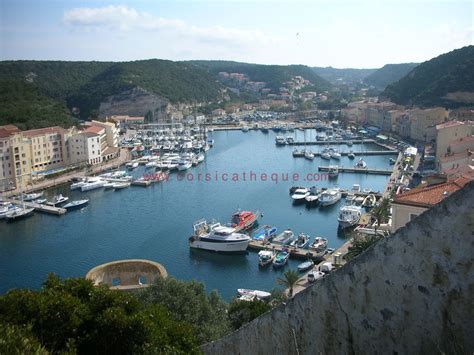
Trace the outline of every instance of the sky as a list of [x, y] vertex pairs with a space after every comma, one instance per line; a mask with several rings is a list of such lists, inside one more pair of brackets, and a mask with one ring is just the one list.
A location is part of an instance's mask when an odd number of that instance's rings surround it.
[[297, 0], [293, 1], [245, 0], [234, 1], [222, 0], [137, 0], [133, 1], [99, 0], [0, 0], [0, 60], [71, 60], [124, 61], [157, 58], [175, 60], [210, 59], [231, 60], [264, 64], [303, 64], [313, 66], [330, 66], [338, 68], [378, 68], [389, 63], [422, 62], [454, 49], [474, 44], [473, 0]]

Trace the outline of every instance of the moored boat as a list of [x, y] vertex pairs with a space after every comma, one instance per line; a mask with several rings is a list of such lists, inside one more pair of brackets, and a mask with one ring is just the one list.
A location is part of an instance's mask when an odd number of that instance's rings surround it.
[[353, 226], [357, 224], [359, 221], [361, 217], [361, 209], [359, 206], [351, 205], [346, 205], [348, 206], [343, 206], [340, 210], [338, 218], [339, 226], [342, 228], [348, 228]]
[[246, 295], [248, 295], [256, 297], [259, 299], [268, 299], [270, 296], [271, 298], [271, 293], [264, 291], [259, 290], [243, 289], [237, 289], [237, 291], [241, 296]]
[[283, 245], [286, 245], [290, 243], [294, 238], [294, 232], [289, 229], [287, 229], [272, 239], [272, 243]]
[[259, 211], [252, 212], [254, 211], [244, 211], [238, 210], [232, 215], [231, 222], [232, 226], [235, 230], [237, 232], [244, 230], [249, 230], [256, 226], [258, 222], [258, 218], [262, 217]]
[[321, 194], [321, 195], [319, 199], [321, 207], [332, 205], [338, 202], [341, 198], [341, 193], [339, 189], [337, 188], [331, 188], [324, 191]]
[[314, 262], [311, 260], [309, 260], [302, 263], [300, 263], [297, 267], [299, 272], [303, 272], [310, 269], [314, 266]]
[[338, 177], [339, 173], [339, 167], [335, 165], [332, 165], [328, 167], [328, 174], [330, 178], [333, 178]]
[[131, 183], [129, 182], [116, 182], [113, 184], [113, 188], [116, 190], [118, 190], [126, 188], [131, 186]]
[[306, 188], [299, 188], [301, 189], [296, 189], [292, 194], [291, 196], [292, 200], [296, 202], [300, 202], [305, 201], [305, 199], [310, 193], [308, 189]]
[[21, 219], [32, 215], [34, 210], [36, 209], [32, 208], [29, 208], [22, 206], [13, 209], [6, 214], [5, 218], [9, 221], [13, 221]]
[[84, 199], [82, 200], [78, 200], [72, 201], [62, 207], [66, 209], [66, 210], [70, 210], [77, 209], [84, 207], [88, 204], [89, 200], [88, 199]]
[[44, 193], [42, 190], [41, 192], [35, 193], [26, 194], [23, 196], [23, 200], [26, 201], [32, 201], [38, 199], [42, 197]]
[[283, 251], [279, 251], [273, 261], [273, 267], [276, 268], [283, 267], [288, 261], [290, 255], [288, 251], [282, 250]]
[[309, 246], [310, 240], [310, 236], [306, 234], [302, 233], [300, 233], [297, 238], [290, 243], [290, 246], [293, 247], [302, 248], [306, 248]]
[[310, 150], [305, 150], [304, 155], [305, 158], [309, 160], [313, 160], [315, 156]]
[[264, 241], [268, 240], [272, 238], [276, 235], [277, 231], [277, 228], [266, 225], [257, 229], [252, 235], [252, 239], [258, 241]]
[[69, 199], [68, 197], [64, 196], [61, 194], [54, 196], [52, 201], [45, 203], [50, 206], [55, 206], [55, 207], [67, 202]]
[[262, 267], [271, 264], [276, 256], [276, 252], [271, 250], [262, 250], [258, 252], [259, 260], [259, 266]]
[[360, 169], [367, 169], [367, 164], [361, 157], [357, 163], [356, 163], [354, 167]]
[[318, 237], [316, 237], [309, 247], [309, 249], [314, 250], [317, 252], [323, 252], [325, 251], [327, 247], [328, 241], [326, 238]]

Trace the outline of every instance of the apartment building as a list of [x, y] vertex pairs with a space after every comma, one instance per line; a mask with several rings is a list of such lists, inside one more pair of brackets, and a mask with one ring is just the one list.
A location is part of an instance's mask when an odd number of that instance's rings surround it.
[[437, 108], [423, 109], [413, 109], [407, 111], [410, 123], [410, 138], [413, 140], [425, 142], [429, 142], [436, 139], [435, 134], [436, 131], [434, 129], [430, 130], [429, 127], [433, 127], [437, 125], [446, 121], [448, 116], [448, 113], [446, 109], [441, 107], [435, 107]]
[[[474, 149], [474, 147], [465, 146], [461, 143], [466, 143], [466, 141], [456, 144], [452, 148], [453, 142], [474, 135], [474, 122], [466, 121], [468, 122], [453, 121], [449, 121], [444, 123], [436, 125], [436, 161], [439, 162], [440, 158], [448, 154], [455, 153], [459, 153], [469, 148]], [[469, 145], [469, 140], [467, 142]]]
[[52, 127], [24, 131], [22, 135], [30, 141], [31, 167], [32, 171], [36, 172], [40, 172], [63, 167], [67, 163], [65, 141], [65, 135], [68, 131], [58, 126]]
[[29, 142], [23, 135], [23, 134], [16, 126], [10, 125], [0, 126], [0, 191], [4, 191], [15, 188], [27, 186], [31, 181], [31, 160]]

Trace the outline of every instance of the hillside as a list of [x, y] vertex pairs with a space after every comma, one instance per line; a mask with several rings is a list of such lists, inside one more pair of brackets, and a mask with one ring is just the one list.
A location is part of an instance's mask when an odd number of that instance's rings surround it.
[[[62, 121], [69, 122], [69, 110], [75, 107], [79, 108], [81, 118], [88, 118], [107, 97], [135, 88], [140, 88], [148, 92], [173, 102], [206, 101], [219, 99], [221, 87], [207, 71], [188, 63], [153, 59], [140, 61], [115, 63], [109, 62], [72, 62], [50, 61], [10, 61], [0, 62], [0, 84], [2, 92], [0, 115], [3, 123], [24, 123], [28, 128], [39, 127]], [[49, 117], [49, 122], [36, 118]]]
[[416, 63], [404, 63], [400, 64], [388, 64], [377, 70], [365, 78], [364, 82], [369, 85], [372, 85], [381, 90], [385, 89], [389, 85], [397, 81], [403, 77], [407, 74], [414, 68], [419, 64]]
[[251, 81], [261, 81], [267, 83], [267, 87], [272, 89], [273, 92], [277, 92], [284, 82], [288, 81], [295, 76], [301, 76], [310, 81], [312, 85], [308, 87], [308, 90], [325, 91], [331, 89], [331, 84], [326, 80], [319, 76], [309, 67], [302, 65], [290, 65], [286, 66], [278, 65], [265, 65], [244, 63], [229, 61], [191, 61], [189, 62], [206, 69], [211, 73], [216, 75], [220, 72], [238, 73], [242, 73], [247, 75]]
[[387, 87], [382, 94], [398, 104], [426, 106], [435, 106], [439, 105], [451, 108], [462, 106], [474, 105], [474, 46], [467, 46], [442, 55], [421, 64], [408, 74], [397, 82]]
[[341, 69], [330, 67], [312, 67], [311, 69], [318, 75], [323, 78], [330, 82], [331, 84], [336, 85], [343, 83], [350, 84], [354, 84], [358, 83], [376, 71], [378, 69], [361, 69], [347, 68]]

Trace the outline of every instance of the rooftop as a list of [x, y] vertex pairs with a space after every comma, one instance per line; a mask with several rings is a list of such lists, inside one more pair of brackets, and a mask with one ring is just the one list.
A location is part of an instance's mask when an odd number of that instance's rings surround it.
[[439, 203], [447, 197], [464, 187], [471, 179], [468, 177], [462, 176], [453, 180], [435, 185], [427, 186], [427, 184], [423, 184], [416, 188], [410, 191], [397, 196], [394, 201], [394, 203], [422, 207], [430, 207]]
[[52, 134], [65, 132], [63, 128], [58, 126], [54, 126], [52, 127], [42, 128], [38, 129], [34, 129], [26, 131], [23, 132], [24, 136], [28, 137], [41, 136], [39, 135]]
[[84, 132], [86, 132], [98, 134], [102, 133], [104, 131], [104, 127], [95, 126], [91, 126], [87, 128]]
[[459, 121], [453, 120], [454, 121], [449, 121], [436, 125], [436, 129], [438, 130], [450, 127], [461, 126], [459, 125], [464, 125], [464, 123]]

